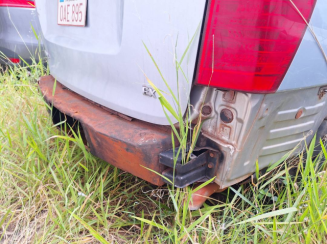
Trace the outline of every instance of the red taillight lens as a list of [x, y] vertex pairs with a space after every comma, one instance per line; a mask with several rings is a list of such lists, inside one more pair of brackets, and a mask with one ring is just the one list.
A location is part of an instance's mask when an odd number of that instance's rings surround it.
[[[299, 13], [289, 0], [209, 0], [201, 45], [200, 56], [197, 71], [196, 83], [225, 89], [238, 90], [256, 93], [271, 93], [276, 91], [288, 69], [306, 30], [306, 24]], [[308, 23], [312, 14], [316, 0], [292, 0]]]
[[0, 0], [0, 7], [12, 7], [29, 8], [35, 8], [35, 4], [34, 1], [24, 0]]
[[16, 64], [20, 62], [20, 59], [14, 58], [9, 58], [9, 59], [11, 62]]

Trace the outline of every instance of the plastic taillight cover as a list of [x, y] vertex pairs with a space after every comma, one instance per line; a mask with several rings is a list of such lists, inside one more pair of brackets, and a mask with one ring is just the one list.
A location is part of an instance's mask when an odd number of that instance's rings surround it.
[[31, 1], [25, 0], [0, 0], [0, 7], [11, 7], [28, 8], [35, 8], [35, 4], [34, 1], [30, 0]]
[[16, 58], [9, 58], [9, 60], [13, 63], [17, 64], [20, 63], [20, 59]]
[[292, 0], [298, 10], [293, 6], [290, 0], [209, 0], [207, 10], [204, 26], [199, 59], [196, 76], [196, 84], [213, 86], [223, 89], [244, 91], [254, 93], [272, 93], [277, 90], [290, 65], [302, 39], [307, 26], [305, 22], [299, 13], [299, 11], [308, 22], [312, 14], [316, 0]]

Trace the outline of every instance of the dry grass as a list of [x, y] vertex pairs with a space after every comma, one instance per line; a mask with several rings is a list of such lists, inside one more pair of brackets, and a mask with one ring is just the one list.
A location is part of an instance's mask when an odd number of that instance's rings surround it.
[[87, 152], [79, 135], [70, 137], [58, 131], [52, 124], [47, 110], [51, 109], [44, 102], [38, 91], [36, 81], [46, 70], [37, 65], [30, 66], [30, 72], [25, 68], [8, 69], [0, 76], [0, 243], [98, 243], [99, 241], [111, 243], [326, 243], [327, 199], [325, 162], [327, 154], [325, 150], [321, 156], [322, 166], [311, 160], [312, 148], [308, 149], [308, 158], [298, 157], [295, 177], [288, 174], [290, 165], [282, 161], [276, 167], [273, 174], [263, 175], [255, 185], [236, 186], [208, 201], [201, 211], [189, 211], [183, 201], [190, 191], [167, 188], [157, 188], [94, 157]]

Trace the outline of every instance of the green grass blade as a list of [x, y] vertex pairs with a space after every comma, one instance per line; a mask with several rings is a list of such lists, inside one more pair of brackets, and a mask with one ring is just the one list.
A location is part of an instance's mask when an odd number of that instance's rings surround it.
[[100, 242], [103, 244], [109, 244], [109, 242], [108, 242], [96, 231], [87, 223], [79, 217], [76, 215], [72, 213], [73, 217], [79, 221], [85, 228], [87, 228], [92, 235], [94, 237]]
[[234, 224], [236, 225], [243, 224], [248, 222], [252, 222], [267, 218], [275, 217], [276, 216], [283, 215], [298, 211], [297, 208], [291, 207], [292, 208], [287, 208], [280, 210], [273, 211], [268, 213], [262, 214], [258, 216], [253, 217], [249, 219], [236, 223]]

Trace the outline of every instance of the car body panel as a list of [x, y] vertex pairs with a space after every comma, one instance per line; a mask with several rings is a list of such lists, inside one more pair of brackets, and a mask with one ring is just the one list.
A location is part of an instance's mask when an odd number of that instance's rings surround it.
[[[35, 57], [38, 61], [39, 54], [44, 57], [43, 49], [39, 43], [39, 41], [36, 37], [33, 30], [33, 27], [37, 35], [41, 35], [41, 30], [38, 19], [37, 14], [35, 9], [31, 8], [4, 7], [0, 7], [0, 51], [9, 58], [19, 58], [19, 56], [28, 62], [31, 62], [31, 57]], [[0, 63], [8, 63], [8, 61], [3, 58], [0, 58]]]
[[[192, 92], [192, 118], [197, 117], [201, 112], [202, 105], [214, 108], [213, 113], [208, 117], [203, 117], [202, 134], [216, 143], [219, 147], [220, 151], [223, 155], [223, 160], [219, 163], [219, 167], [216, 175], [215, 182], [223, 188], [232, 185], [241, 181], [253, 174], [256, 169], [256, 162], [258, 162], [260, 170], [268, 167], [285, 156], [288, 158], [300, 152], [305, 147], [305, 142], [309, 144], [312, 138], [327, 114], [327, 95], [318, 96], [319, 87], [307, 88], [271, 94], [255, 94], [236, 92], [231, 95], [227, 95], [228, 91], [222, 91], [212, 88], [207, 91], [204, 87], [196, 87]], [[230, 123], [226, 123], [221, 119], [220, 115], [223, 109], [231, 111], [233, 119]], [[232, 99], [225, 99], [228, 97]], [[202, 99], [206, 96], [205, 100]]]
[[[181, 66], [185, 75], [180, 71], [178, 77], [180, 89], [180, 103], [183, 111], [185, 111], [190, 91], [196, 60], [200, 28], [203, 17], [205, 1], [191, 0], [176, 0], [155, 1], [151, 0], [119, 1], [115, 0], [105, 1], [93, 0], [88, 2], [86, 27], [61, 26], [57, 25], [57, 2], [38, 0], [36, 3], [39, 14], [46, 47], [49, 54], [49, 65], [51, 74], [63, 84], [81, 95], [113, 110], [138, 119], [157, 124], [169, 124], [158, 99], [143, 95], [143, 86], [150, 86], [147, 81], [146, 76], [161, 90], [168, 92], [164, 82], [145, 48], [144, 43], [157, 63], [163, 75], [177, 96], [177, 80], [175, 59], [180, 60], [191, 42], [190, 48]], [[167, 95], [168, 100], [172, 102], [171, 96]], [[175, 118], [171, 117], [172, 122], [176, 122]], [[195, 34], [195, 40], [191, 41]]]
[[[307, 27], [304, 37], [292, 62], [278, 90], [278, 92], [296, 89], [302, 89], [308, 87], [321, 86], [319, 85], [327, 84], [327, 60], [310, 30]], [[309, 23], [313, 30], [326, 55], [327, 53], [327, 2], [323, 0], [317, 0], [316, 5]]]
[[[255, 172], [257, 159], [261, 170], [266, 168], [284, 155], [291, 156], [303, 149], [304, 144], [310, 141], [327, 114], [327, 95], [319, 94], [320, 88], [327, 83], [327, 63], [324, 56], [311, 32], [307, 30], [288, 71], [277, 92], [273, 94], [256, 94], [232, 91], [223, 91], [211, 87], [193, 86], [190, 94], [199, 43], [199, 27], [203, 18], [205, 1], [170, 0], [162, 1], [139, 0], [131, 1], [108, 1], [100, 5], [100, 1], [89, 1], [87, 24], [85, 28], [81, 27], [57, 26], [56, 2], [36, 0], [46, 44], [49, 53], [51, 73], [58, 81], [79, 94], [99, 104], [126, 115], [152, 123], [165, 125], [169, 124], [157, 99], [143, 95], [142, 87], [148, 85], [145, 75], [163, 91], [168, 92], [158, 71], [142, 43], [146, 44], [166, 80], [176, 93], [178, 83], [180, 90], [180, 99], [182, 110], [186, 109], [187, 102], [190, 98], [191, 105], [190, 122], [198, 121], [200, 114], [202, 120], [201, 135], [215, 143], [222, 155], [217, 169], [215, 181], [222, 189], [243, 180]], [[327, 51], [327, 1], [318, 0], [310, 23], [323, 49]], [[179, 61], [195, 33], [195, 37], [182, 65], [185, 74], [179, 72], [177, 81], [175, 66], [175, 56]], [[224, 121], [221, 117], [223, 109], [230, 112], [230, 121]], [[208, 114], [202, 114], [203, 105], [209, 107]], [[103, 7], [105, 15], [99, 13], [99, 6]], [[62, 107], [63, 113], [68, 109]]]

